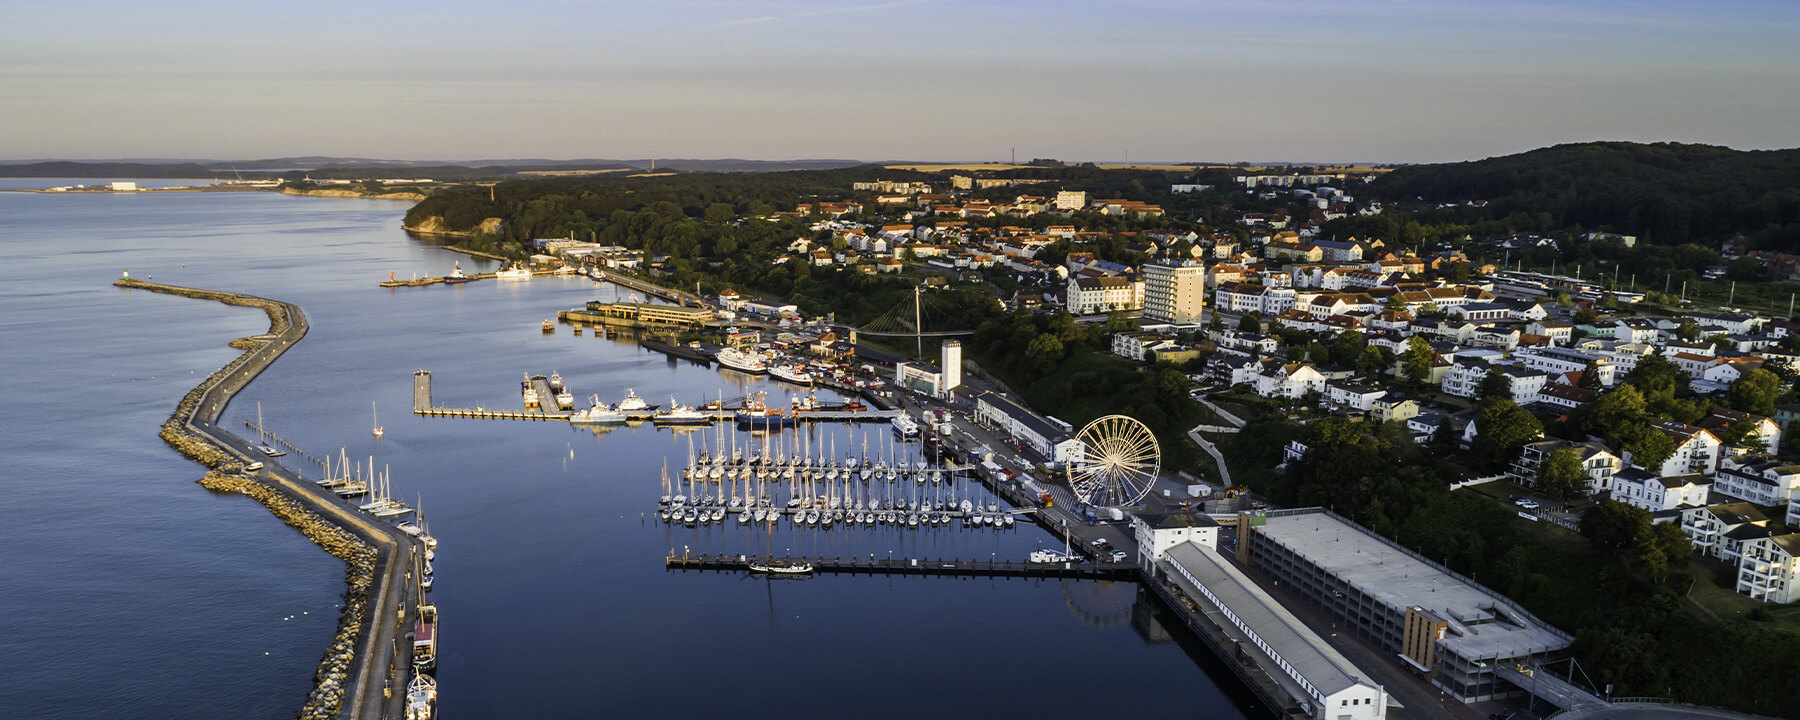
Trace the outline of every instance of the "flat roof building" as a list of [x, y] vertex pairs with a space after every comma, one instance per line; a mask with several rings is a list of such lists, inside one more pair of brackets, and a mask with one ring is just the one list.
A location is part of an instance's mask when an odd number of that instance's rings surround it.
[[1337, 623], [1382, 650], [1392, 652], [1463, 702], [1480, 702], [1522, 692], [1494, 674], [1496, 665], [1538, 665], [1562, 656], [1572, 642], [1571, 636], [1529, 614], [1510, 600], [1357, 525], [1319, 508], [1273, 511], [1239, 521], [1239, 561], [1251, 563], [1283, 587], [1323, 611]]
[[1245, 653], [1260, 654], [1255, 659], [1285, 695], [1316, 720], [1380, 720], [1386, 716], [1388, 698], [1386, 691], [1240, 571], [1218, 555], [1214, 548], [1191, 541], [1171, 546], [1156, 564], [1167, 580], [1196, 603]]

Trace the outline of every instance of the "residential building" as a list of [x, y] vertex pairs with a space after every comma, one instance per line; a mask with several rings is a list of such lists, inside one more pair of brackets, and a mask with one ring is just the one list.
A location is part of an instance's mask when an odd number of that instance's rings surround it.
[[1774, 603], [1792, 603], [1800, 600], [1800, 534], [1789, 533], [1748, 540], [1743, 544], [1738, 569], [1737, 592], [1760, 601]]
[[1743, 540], [1766, 537], [1770, 534], [1767, 528], [1768, 518], [1752, 505], [1743, 501], [1683, 509], [1681, 513], [1680, 526], [1699, 553], [1735, 565], [1741, 552]]
[[1785, 507], [1800, 493], [1800, 465], [1785, 463], [1769, 455], [1743, 457], [1725, 457], [1720, 460], [1713, 487], [1720, 494], [1761, 506], [1779, 505]]
[[1194, 260], [1167, 262], [1151, 262], [1143, 264], [1144, 302], [1143, 317], [1148, 320], [1184, 324], [1198, 323], [1201, 319], [1205, 284], [1204, 266]]
[[1661, 477], [1637, 467], [1628, 467], [1615, 474], [1610, 496], [1612, 500], [1643, 509], [1655, 514], [1676, 510], [1685, 507], [1704, 506], [1713, 480], [1705, 476], [1696, 474]]
[[1586, 495], [1593, 495], [1610, 492], [1613, 488], [1614, 479], [1623, 467], [1622, 459], [1600, 443], [1590, 442], [1574, 442], [1558, 439], [1552, 439], [1528, 443], [1523, 446], [1519, 456], [1509, 468], [1509, 472], [1521, 486], [1536, 489], [1542, 466], [1554, 452], [1564, 449], [1571, 449], [1577, 454], [1586, 478]]
[[1664, 433], [1677, 443], [1677, 450], [1657, 470], [1660, 475], [1675, 475], [1691, 473], [1714, 474], [1718, 468], [1721, 443], [1716, 436], [1706, 430], [1674, 421], [1657, 419], [1649, 422], [1651, 427]]
[[1142, 307], [1144, 294], [1144, 282], [1122, 275], [1089, 276], [1084, 274], [1071, 277], [1068, 283], [1068, 312], [1079, 315], [1109, 312], [1116, 310], [1134, 310]]

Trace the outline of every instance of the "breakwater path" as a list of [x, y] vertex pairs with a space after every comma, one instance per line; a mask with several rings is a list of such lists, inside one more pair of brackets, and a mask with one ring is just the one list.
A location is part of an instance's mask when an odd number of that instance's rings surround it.
[[416, 541], [385, 522], [376, 521], [330, 491], [271, 461], [256, 473], [246, 470], [250, 463], [265, 459], [254, 444], [217, 425], [231, 399], [302, 338], [309, 328], [304, 314], [297, 305], [248, 295], [147, 282], [127, 277], [114, 282], [116, 286], [261, 308], [271, 317], [268, 333], [236, 339], [230, 345], [246, 351], [188, 392], [161, 431], [164, 441], [210, 470], [200, 483], [217, 492], [238, 492], [256, 499], [277, 516], [346, 564], [347, 591], [338, 629], [315, 674], [315, 686], [298, 715], [302, 718], [360, 720], [401, 716], [405, 685], [410, 679], [409, 649], [398, 641], [417, 601], [408, 573], [419, 550]]

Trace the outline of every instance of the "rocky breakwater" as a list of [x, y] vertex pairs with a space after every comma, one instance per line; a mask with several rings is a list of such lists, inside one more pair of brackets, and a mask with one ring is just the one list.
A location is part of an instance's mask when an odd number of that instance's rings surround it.
[[346, 592], [337, 630], [314, 676], [315, 686], [298, 717], [324, 719], [337, 715], [345, 699], [360, 629], [368, 612], [369, 600], [375, 577], [376, 551], [355, 535], [326, 519], [283, 492], [243, 475], [212, 471], [199, 480], [201, 485], [215, 492], [244, 494], [260, 502], [272, 513], [345, 564]]
[[214, 492], [243, 494], [257, 500], [276, 516], [345, 564], [346, 592], [336, 633], [315, 674], [315, 685], [298, 717], [323, 719], [338, 715], [348, 692], [358, 637], [369, 614], [369, 605], [376, 579], [377, 552], [373, 546], [355, 533], [317, 513], [302, 499], [244, 473], [246, 467], [237, 455], [211, 437], [195, 430], [193, 422], [213, 424], [222, 405], [205, 406], [207, 394], [229, 383], [246, 383], [256, 373], [245, 372], [252, 363], [268, 364], [273, 356], [258, 357], [257, 350], [305, 327], [296, 327], [286, 304], [259, 297], [152, 283], [124, 277], [114, 285], [264, 309], [270, 319], [269, 333], [232, 340], [231, 346], [247, 351], [212, 374], [182, 397], [171, 417], [163, 425], [159, 436], [177, 451], [210, 469], [198, 482]]

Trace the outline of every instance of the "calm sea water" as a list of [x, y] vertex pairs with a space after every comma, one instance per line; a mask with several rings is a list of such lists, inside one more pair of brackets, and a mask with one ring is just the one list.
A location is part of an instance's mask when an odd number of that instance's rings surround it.
[[[0, 193], [0, 359], [1, 364], [0, 458], [0, 717], [287, 717], [300, 706], [335, 622], [342, 567], [246, 498], [213, 496], [193, 483], [200, 470], [157, 440], [156, 430], [185, 390], [236, 354], [225, 342], [267, 327], [260, 311], [110, 287], [122, 270], [163, 282], [254, 293], [300, 303], [313, 323], [310, 335], [235, 400], [222, 424], [239, 428], [261, 410], [269, 428], [315, 455], [345, 453], [390, 470], [396, 496], [420, 500], [440, 545], [434, 599], [442, 614], [441, 711], [452, 718], [731, 713], [747, 717], [1072, 716], [1120, 709], [1229, 718], [1244, 716], [1233, 682], [1170, 641], [1131, 584], [1021, 580], [836, 577], [779, 580], [665, 571], [662, 556], [678, 550], [1019, 558], [1049, 538], [1036, 529], [816, 530], [664, 527], [653, 516], [662, 465], [679, 470], [693, 442], [717, 443], [719, 435], [623, 428], [597, 433], [563, 424], [423, 418], [410, 414], [412, 370], [432, 369], [438, 404], [516, 408], [521, 373], [559, 371], [576, 393], [616, 401], [629, 387], [652, 402], [785, 389], [771, 382], [672, 361], [624, 341], [541, 333], [538, 324], [559, 309], [618, 294], [581, 278], [383, 290], [378, 280], [492, 267], [405, 236], [402, 204], [261, 194], [55, 195]], [[890, 453], [886, 427], [835, 425], [777, 438], [845, 452]], [[0, 180], [0, 188], [45, 187], [71, 180]], [[371, 437], [371, 401], [387, 435]], [[282, 461], [318, 473], [295, 453]]]

